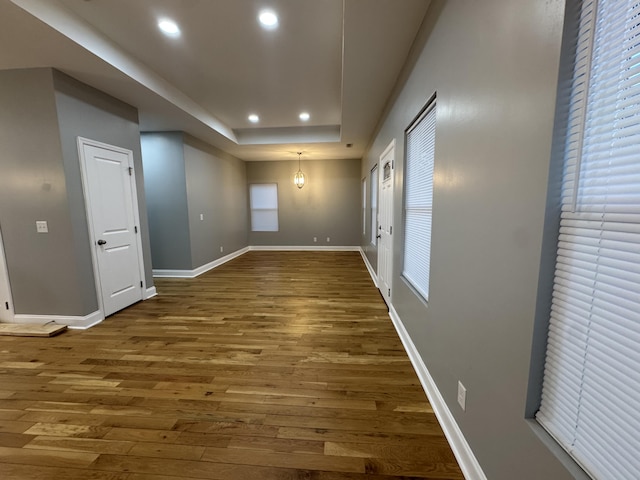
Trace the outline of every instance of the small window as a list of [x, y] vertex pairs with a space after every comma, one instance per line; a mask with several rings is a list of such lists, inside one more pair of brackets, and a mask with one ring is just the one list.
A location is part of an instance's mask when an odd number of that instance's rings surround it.
[[251, 225], [252, 231], [278, 231], [279, 227], [278, 222], [278, 211], [277, 184], [251, 184], [250, 189]]
[[362, 181], [362, 232], [363, 236], [366, 235], [366, 213], [367, 201], [366, 182], [366, 178], [363, 178]]
[[377, 165], [372, 168], [370, 176], [371, 178], [371, 189], [370, 193], [371, 199], [370, 203], [371, 205], [371, 244], [375, 246], [377, 243], [378, 221], [377, 220], [377, 206], [378, 184], [378, 167]]
[[405, 232], [404, 259], [403, 276], [416, 291], [427, 301], [429, 297], [430, 263], [430, 250], [432, 219], [433, 181], [435, 146], [435, 133], [436, 115], [435, 104], [433, 101], [425, 111], [406, 131], [406, 167], [404, 208]]
[[384, 182], [385, 182], [390, 179], [391, 175], [391, 162], [386, 162], [383, 167], [383, 178]]

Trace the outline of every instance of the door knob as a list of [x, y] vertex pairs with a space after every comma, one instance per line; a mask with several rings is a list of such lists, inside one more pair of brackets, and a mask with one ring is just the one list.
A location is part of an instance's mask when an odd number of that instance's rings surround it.
[[98, 245], [105, 245], [107, 242], [105, 240], [101, 239], [100, 238], [97, 242]]

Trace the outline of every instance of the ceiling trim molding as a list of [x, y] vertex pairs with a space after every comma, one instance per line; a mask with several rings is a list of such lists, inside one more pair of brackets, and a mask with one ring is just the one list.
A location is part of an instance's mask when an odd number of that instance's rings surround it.
[[168, 82], [142, 63], [132, 57], [105, 36], [95, 31], [73, 13], [56, 4], [50, 0], [10, 0], [16, 5], [107, 63], [185, 112], [216, 132], [237, 144], [237, 139], [232, 129], [220, 120], [206, 111], [202, 107], [180, 90]]

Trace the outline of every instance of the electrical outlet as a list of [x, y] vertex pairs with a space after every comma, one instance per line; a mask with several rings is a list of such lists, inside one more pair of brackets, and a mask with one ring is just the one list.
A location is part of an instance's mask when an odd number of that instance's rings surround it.
[[47, 221], [36, 221], [36, 228], [38, 233], [48, 233], [48, 225]]
[[223, 253], [223, 246], [220, 246], [220, 252]]
[[200, 216], [200, 220], [203, 221], [204, 219], [204, 214], [201, 213]]
[[467, 390], [466, 389], [460, 381], [458, 381], [458, 387], [457, 400], [459, 404], [463, 411], [466, 411], [466, 394]]
[[316, 243], [317, 241], [317, 237], [313, 237], [313, 242]]
[[327, 243], [330, 243], [330, 237], [327, 237], [326, 239]]

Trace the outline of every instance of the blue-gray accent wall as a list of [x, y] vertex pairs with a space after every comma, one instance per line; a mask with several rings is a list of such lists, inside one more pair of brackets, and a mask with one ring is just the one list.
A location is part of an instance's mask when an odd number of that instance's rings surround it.
[[141, 142], [146, 175], [145, 180], [151, 237], [152, 264], [155, 270], [194, 270], [248, 246], [246, 186], [246, 167], [244, 162], [197, 139], [181, 132], [142, 133]]

